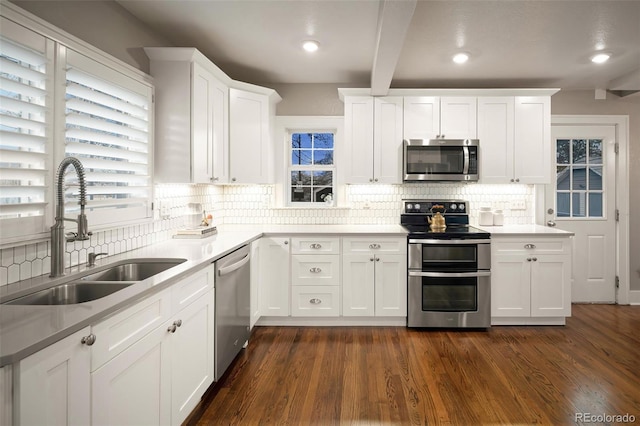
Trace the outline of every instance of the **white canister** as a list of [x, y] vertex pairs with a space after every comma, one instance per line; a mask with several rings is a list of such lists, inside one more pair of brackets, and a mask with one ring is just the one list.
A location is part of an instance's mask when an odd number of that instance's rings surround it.
[[498, 209], [495, 209], [493, 213], [493, 225], [496, 226], [502, 226], [504, 223], [504, 215], [502, 210]]
[[480, 208], [479, 217], [479, 225], [484, 226], [489, 226], [493, 225], [493, 214], [490, 207], [482, 207]]

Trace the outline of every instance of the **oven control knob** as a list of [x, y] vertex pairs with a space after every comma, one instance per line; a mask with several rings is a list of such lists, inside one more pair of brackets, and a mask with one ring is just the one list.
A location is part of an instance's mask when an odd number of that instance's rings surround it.
[[415, 204], [414, 206], [415, 210], [419, 211], [421, 206], [420, 204]]
[[450, 210], [452, 210], [452, 211], [456, 209], [458, 206], [454, 203], [453, 202], [450, 206]]
[[409, 211], [413, 209], [413, 204], [409, 203], [410, 204], [406, 204], [406, 211]]
[[459, 210], [463, 211], [465, 210], [465, 206], [464, 204], [460, 204], [458, 207]]

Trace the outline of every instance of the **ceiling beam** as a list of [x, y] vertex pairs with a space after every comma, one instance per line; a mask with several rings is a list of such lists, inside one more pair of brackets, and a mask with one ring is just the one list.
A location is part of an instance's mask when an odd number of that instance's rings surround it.
[[386, 95], [390, 87], [393, 76], [404, 42], [413, 15], [417, 4], [417, 0], [382, 0], [381, 3], [378, 24], [376, 48], [375, 52], [371, 77], [371, 94], [375, 96], [381, 96]]

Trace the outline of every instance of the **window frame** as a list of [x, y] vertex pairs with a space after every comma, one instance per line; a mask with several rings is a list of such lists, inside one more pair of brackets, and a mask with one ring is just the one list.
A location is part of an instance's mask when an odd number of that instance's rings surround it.
[[[305, 208], [324, 208], [336, 206], [337, 179], [336, 178], [337, 174], [336, 159], [336, 139], [337, 130], [327, 129], [318, 129], [310, 127], [303, 129], [287, 129], [286, 136], [287, 149], [285, 151], [287, 154], [287, 162], [285, 182], [286, 188], [286, 205], [290, 207]], [[333, 154], [333, 163], [330, 165], [319, 165], [315, 164], [305, 165], [295, 165], [291, 162], [294, 150], [292, 140], [293, 135], [299, 133], [317, 134], [326, 133], [331, 133], [333, 136], [333, 147], [331, 150]], [[332, 201], [327, 203], [312, 200], [310, 201], [293, 201], [291, 196], [293, 188], [291, 177], [292, 173], [299, 170], [312, 172], [317, 171], [330, 171], [332, 174], [332, 183], [331, 187]], [[315, 152], [316, 148], [312, 146], [309, 150]], [[318, 151], [328, 151], [328, 149], [318, 149]], [[312, 188], [317, 185], [311, 185]], [[323, 185], [323, 188], [328, 187]]]

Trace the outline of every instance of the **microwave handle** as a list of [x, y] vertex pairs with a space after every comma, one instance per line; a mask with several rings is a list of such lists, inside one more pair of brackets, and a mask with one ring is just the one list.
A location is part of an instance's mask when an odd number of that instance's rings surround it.
[[469, 149], [467, 146], [464, 146], [463, 149], [464, 162], [463, 169], [463, 174], [466, 175], [469, 173], [470, 158]]

